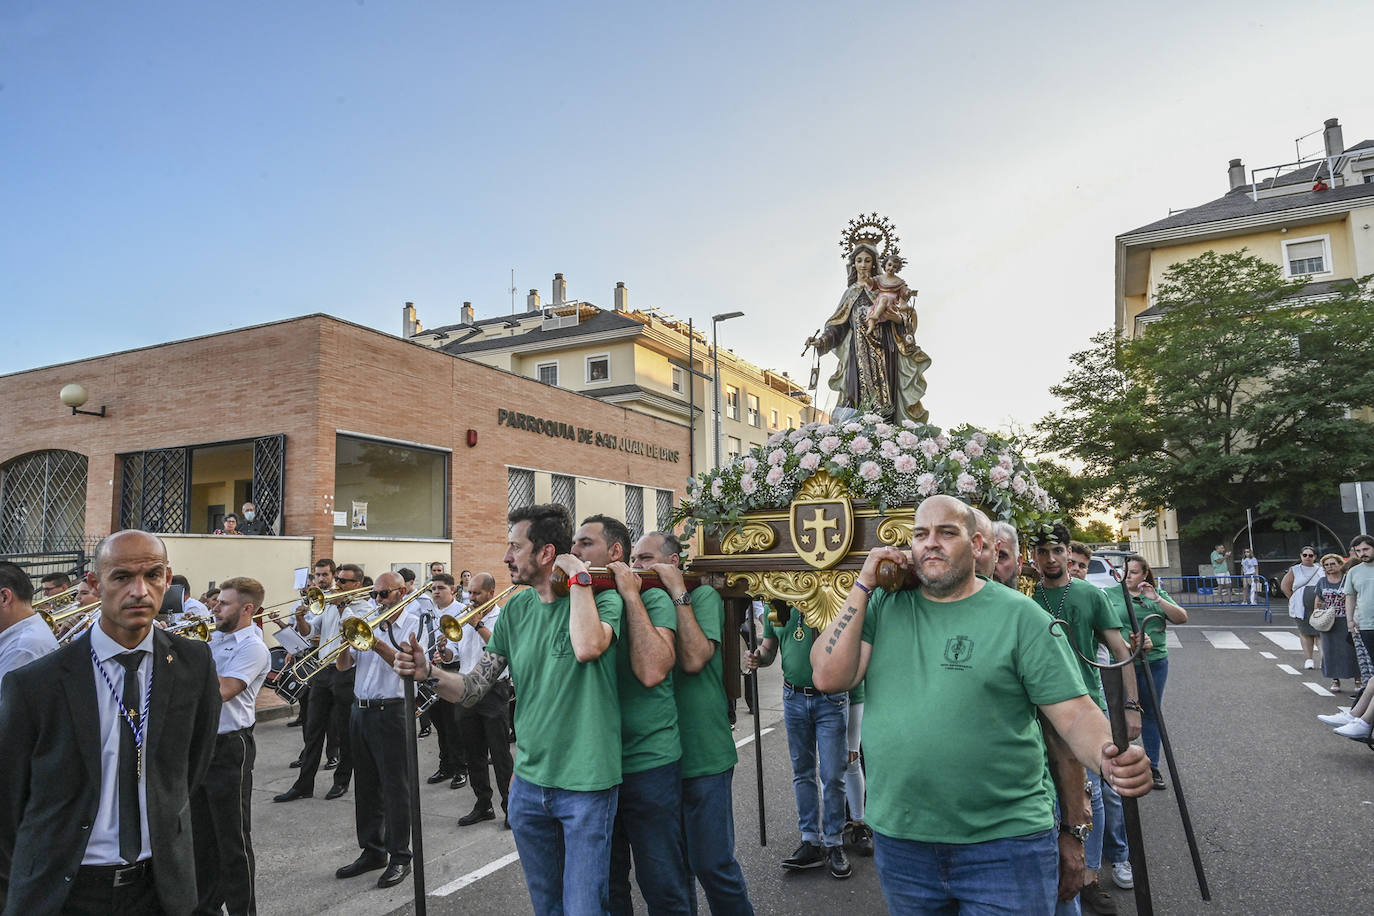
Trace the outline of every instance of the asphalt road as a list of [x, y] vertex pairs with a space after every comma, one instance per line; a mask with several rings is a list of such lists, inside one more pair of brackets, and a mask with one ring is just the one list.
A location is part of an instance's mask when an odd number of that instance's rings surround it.
[[[1274, 625], [1265, 625], [1258, 610], [1195, 610], [1188, 626], [1170, 627], [1179, 644], [1171, 649], [1164, 709], [1213, 900], [1201, 901], [1176, 805], [1177, 789], [1152, 794], [1140, 803], [1155, 913], [1352, 915], [1369, 911], [1374, 882], [1366, 839], [1374, 833], [1374, 754], [1364, 745], [1332, 735], [1314, 716], [1334, 710], [1339, 698], [1319, 696], [1308, 684], [1325, 688], [1319, 672], [1303, 672], [1301, 652], [1279, 644], [1296, 644], [1295, 633], [1278, 607]], [[296, 772], [286, 766], [300, 748], [300, 732], [279, 719], [260, 724], [254, 798], [254, 837], [258, 860], [259, 910], [264, 914], [413, 913], [410, 883], [385, 891], [374, 888], [376, 874], [340, 882], [332, 872], [357, 856], [351, 792], [335, 802], [322, 800], [330, 781], [321, 771], [316, 799], [273, 805], [271, 796], [288, 788]], [[780, 676], [776, 667], [764, 670], [763, 755], [768, 846], [760, 847], [752, 720], [740, 702], [736, 741], [744, 741], [735, 777], [737, 852], [759, 914], [862, 914], [886, 912], [871, 859], [853, 857], [854, 875], [843, 882], [821, 870], [787, 874], [777, 865], [798, 843], [785, 736], [782, 730]], [[471, 791], [443, 786], [422, 786], [429, 912], [440, 914], [520, 914], [531, 912], [511, 834], [496, 821], [459, 829], [455, 821], [472, 807]], [[432, 738], [420, 742], [421, 778], [434, 771], [437, 754]], [[1131, 893], [1111, 888], [1123, 914], [1137, 913]]]

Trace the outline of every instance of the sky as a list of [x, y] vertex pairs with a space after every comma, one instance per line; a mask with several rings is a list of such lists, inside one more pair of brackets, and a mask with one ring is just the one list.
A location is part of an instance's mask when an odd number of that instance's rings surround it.
[[0, 305], [12, 344], [0, 358], [0, 374], [320, 311], [397, 334], [404, 302], [413, 301], [426, 327], [455, 323], [464, 300], [483, 318], [511, 311], [511, 269], [520, 309], [531, 287], [548, 300], [554, 272], [565, 274], [569, 295], [610, 308], [616, 282], [626, 282], [633, 304], [709, 325], [710, 315], [740, 309], [746, 316], [720, 325], [721, 345], [760, 365], [808, 379], [802, 344], [833, 310], [846, 284], [838, 240], [849, 218], [876, 210], [896, 224], [919, 314], [918, 341], [933, 359], [926, 402], [937, 425], [1028, 426], [1057, 407], [1048, 389], [1067, 373], [1069, 355], [1113, 322], [1114, 236], [1225, 193], [1229, 158], [1257, 167], [1293, 161], [1298, 136], [1304, 153], [1318, 151], [1323, 119], [1340, 117], [1348, 145], [1374, 136], [1374, 100], [1367, 67], [1374, 29], [1364, 2], [944, 3], [599, 3], [343, 2], [5, 0], [0, 9]]

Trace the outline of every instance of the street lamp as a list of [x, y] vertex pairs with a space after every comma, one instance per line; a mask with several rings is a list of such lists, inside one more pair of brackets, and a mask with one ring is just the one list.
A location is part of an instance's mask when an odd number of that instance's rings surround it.
[[715, 421], [714, 464], [718, 468], [720, 464], [722, 442], [721, 437], [721, 423], [720, 414], [721, 410], [720, 383], [717, 338], [717, 326], [720, 322], [743, 316], [743, 311], [733, 311], [712, 316], [712, 343], [714, 406]]

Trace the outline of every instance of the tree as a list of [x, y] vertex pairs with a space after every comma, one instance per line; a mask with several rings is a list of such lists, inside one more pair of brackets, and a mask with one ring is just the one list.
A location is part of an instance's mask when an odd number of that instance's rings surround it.
[[1081, 461], [1087, 497], [1123, 513], [1147, 513], [1165, 505], [1179, 509], [1184, 537], [1212, 536], [1234, 528], [1248, 506], [1262, 514], [1330, 500], [1343, 480], [1362, 479], [1374, 465], [1374, 424], [1351, 418], [1351, 411], [1374, 404], [1374, 306], [1360, 282], [1323, 296], [1303, 296], [1301, 281], [1285, 281], [1279, 267], [1242, 252], [1227, 254], [1209, 252], [1170, 267], [1155, 292], [1163, 315], [1135, 339], [1104, 332], [1092, 337], [1092, 346], [1071, 356], [1073, 368], [1052, 391], [1067, 408], [1040, 421], [1041, 447]]

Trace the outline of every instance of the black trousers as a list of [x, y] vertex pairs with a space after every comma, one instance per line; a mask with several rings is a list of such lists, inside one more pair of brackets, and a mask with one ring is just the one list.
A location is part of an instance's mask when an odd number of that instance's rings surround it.
[[381, 702], [381, 706], [355, 707], [351, 710], [350, 739], [356, 780], [354, 787], [355, 821], [358, 844], [365, 853], [388, 856], [391, 862], [403, 864], [410, 861], [410, 780], [405, 751], [405, 719], [404, 700], [398, 699]]
[[77, 874], [67, 898], [59, 912], [64, 916], [162, 916], [165, 912], [157, 895], [155, 882], [151, 873], [132, 883], [116, 888], [109, 878], [97, 879], [84, 867]]
[[466, 765], [463, 752], [459, 728], [459, 715], [460, 707], [456, 704], [438, 698], [430, 707], [430, 718], [436, 734], [439, 750], [439, 772], [452, 776], [462, 772]]
[[229, 916], [253, 916], [256, 912], [255, 885], [255, 863], [251, 840], [251, 801], [253, 768], [257, 752], [251, 727], [217, 736], [211, 764], [204, 782], [191, 795], [191, 808], [197, 887], [200, 894], [196, 914], [220, 914], [226, 907]]
[[506, 810], [513, 763], [509, 745], [507, 711], [511, 695], [511, 688], [508, 681], [498, 680], [487, 695], [473, 707], [458, 707], [458, 722], [470, 785], [480, 806], [490, 806], [494, 797], [487, 762], [489, 756], [502, 800], [501, 807]]
[[301, 766], [293, 788], [303, 794], [312, 794], [317, 774], [326, 744], [328, 731], [331, 726], [340, 733], [339, 748], [340, 762], [333, 775], [334, 784], [345, 787], [349, 784], [353, 770], [348, 734], [348, 719], [353, 700], [353, 685], [357, 674], [353, 671], [343, 672], [329, 668], [312, 677], [310, 711], [303, 729], [306, 734]]

